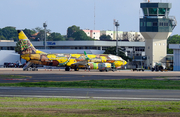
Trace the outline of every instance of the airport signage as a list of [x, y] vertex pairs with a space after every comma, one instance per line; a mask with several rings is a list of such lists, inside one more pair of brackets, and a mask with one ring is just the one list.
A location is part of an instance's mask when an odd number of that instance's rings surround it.
[[47, 42], [47, 45], [53, 46], [51, 45], [56, 45], [56, 43], [54, 42]]

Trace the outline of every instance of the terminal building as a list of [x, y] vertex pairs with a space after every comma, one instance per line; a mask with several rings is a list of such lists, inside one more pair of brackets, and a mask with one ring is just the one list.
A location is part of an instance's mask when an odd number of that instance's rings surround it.
[[[46, 50], [44, 50], [44, 45], [43, 41], [32, 41], [32, 43], [35, 47], [37, 49], [50, 53], [84, 53], [85, 50], [88, 54], [102, 54], [108, 47], [112, 47], [116, 46], [116, 41], [47, 41]], [[133, 58], [134, 64], [135, 66], [136, 64], [140, 65], [141, 61], [141, 56], [144, 56], [145, 54], [145, 42], [136, 42], [122, 41], [118, 41], [118, 44], [121, 49], [126, 53], [126, 55], [132, 58]], [[15, 45], [16, 47], [16, 42], [0, 42], [0, 55], [5, 50], [10, 50], [14, 51]], [[7, 62], [9, 61], [5, 61], [3, 62]]]

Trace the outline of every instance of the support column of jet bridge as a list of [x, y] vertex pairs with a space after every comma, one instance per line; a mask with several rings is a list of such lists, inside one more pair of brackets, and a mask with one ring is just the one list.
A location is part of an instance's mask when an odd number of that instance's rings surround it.
[[162, 63], [163, 67], [166, 68], [166, 64], [167, 46], [167, 40], [170, 35], [177, 24], [175, 17], [169, 16], [170, 8], [171, 10], [172, 4], [170, 3], [157, 3], [145, 2], [147, 3], [142, 3], [140, 4], [144, 15], [143, 18], [140, 18], [140, 31], [143, 36], [144, 36], [145, 40], [145, 53], [147, 57], [146, 64], [146, 66], [150, 67], [154, 67], [156, 63]]

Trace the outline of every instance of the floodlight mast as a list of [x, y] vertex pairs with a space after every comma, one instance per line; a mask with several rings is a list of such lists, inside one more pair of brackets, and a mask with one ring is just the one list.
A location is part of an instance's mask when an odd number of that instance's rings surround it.
[[117, 33], [116, 38], [116, 55], [118, 55], [118, 29], [119, 23], [117, 22], [119, 21], [115, 22], [116, 30], [116, 35]]
[[46, 30], [47, 24], [45, 23], [47, 22], [43, 23], [43, 25], [45, 33], [45, 41], [44, 39], [45, 44], [44, 45], [46, 50]]

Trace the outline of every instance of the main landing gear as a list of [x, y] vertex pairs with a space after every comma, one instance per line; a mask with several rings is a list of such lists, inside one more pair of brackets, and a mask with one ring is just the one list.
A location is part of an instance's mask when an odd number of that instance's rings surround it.
[[70, 71], [71, 68], [68, 66], [66, 66], [65, 71]]
[[[79, 71], [79, 69], [77, 65], [73, 67], [74, 71]], [[71, 67], [67, 66], [65, 67], [65, 71], [70, 71], [71, 69]]]
[[79, 69], [76, 65], [74, 69], [75, 71], [79, 71]]

